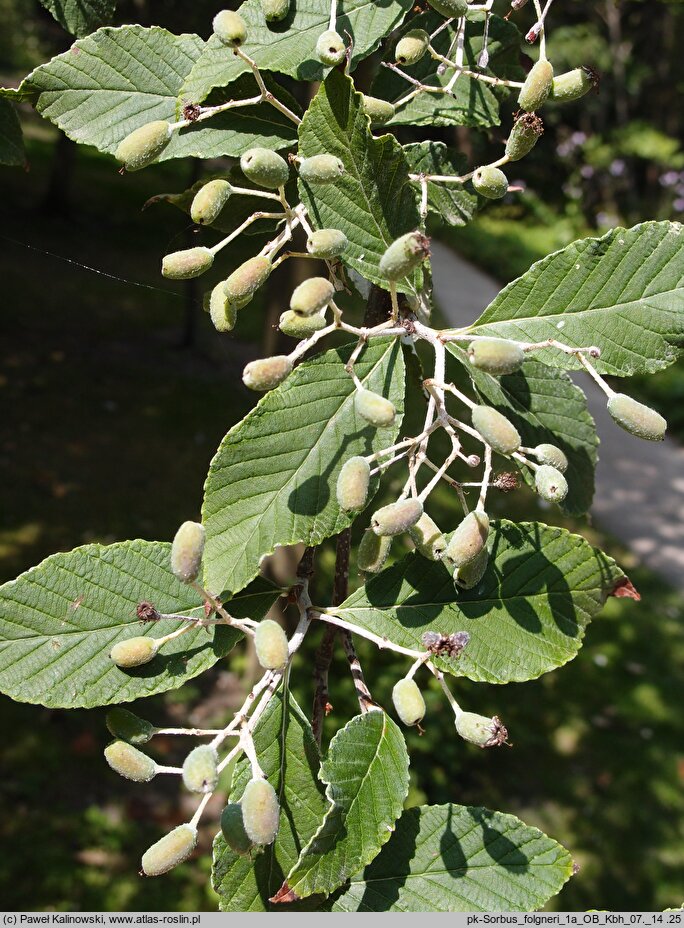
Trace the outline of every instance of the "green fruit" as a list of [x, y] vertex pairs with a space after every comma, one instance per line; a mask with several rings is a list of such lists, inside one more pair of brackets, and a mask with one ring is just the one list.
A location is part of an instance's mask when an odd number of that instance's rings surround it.
[[287, 162], [273, 150], [262, 147], [257, 147], [249, 150], [240, 157], [240, 167], [247, 178], [259, 186], [271, 189], [276, 189], [286, 184], [289, 176], [289, 168]]
[[366, 94], [362, 94], [362, 104], [364, 112], [370, 117], [371, 123], [381, 125], [390, 120], [395, 114], [395, 108], [393, 104], [389, 102]]
[[550, 99], [560, 102], [571, 102], [581, 98], [598, 85], [598, 74], [590, 68], [580, 67], [560, 75], [553, 79], [550, 95]]
[[267, 22], [277, 22], [283, 20], [288, 14], [290, 7], [290, 0], [261, 0], [261, 7]]
[[453, 573], [453, 578], [456, 584], [465, 589], [470, 589], [476, 586], [480, 582], [484, 575], [489, 561], [489, 552], [485, 546], [478, 555], [469, 562], [461, 567], [457, 567]]
[[487, 513], [483, 510], [478, 509], [465, 516], [454, 532], [447, 546], [444, 557], [453, 567], [459, 568], [469, 563], [480, 554], [485, 547], [488, 539], [490, 522]]
[[111, 660], [119, 667], [124, 668], [136, 667], [150, 662], [157, 653], [158, 645], [156, 639], [150, 637], [138, 636], [116, 643], [112, 648], [109, 655]]
[[553, 79], [553, 67], [548, 60], [538, 60], [530, 71], [520, 91], [518, 102], [521, 108], [529, 112], [533, 112], [540, 108], [546, 101], [551, 90]]
[[347, 237], [342, 231], [335, 229], [321, 229], [311, 233], [307, 241], [307, 249], [308, 253], [316, 257], [324, 259], [331, 259], [342, 255], [347, 248], [349, 243]]
[[231, 331], [235, 326], [237, 318], [237, 306], [228, 300], [225, 290], [225, 282], [222, 281], [217, 284], [211, 292], [209, 303], [209, 312], [211, 320], [216, 330], [223, 333]]
[[246, 365], [243, 372], [243, 383], [250, 389], [260, 392], [266, 392], [278, 386], [292, 371], [292, 362], [287, 356], [281, 355], [253, 361]]
[[187, 859], [191, 854], [197, 844], [197, 829], [191, 824], [182, 824], [174, 829], [150, 847], [144, 854], [142, 858], [142, 870], [147, 877], [162, 875], [169, 871]]
[[171, 570], [178, 580], [184, 583], [190, 583], [196, 580], [199, 574], [203, 555], [206, 535], [204, 527], [200, 523], [186, 521], [178, 529], [173, 541], [171, 551]]
[[302, 159], [299, 163], [299, 176], [304, 182], [315, 185], [335, 183], [345, 172], [344, 163], [338, 158], [329, 154], [321, 154]]
[[170, 141], [172, 134], [172, 130], [168, 121], [158, 120], [149, 123], [133, 131], [120, 142], [115, 153], [116, 159], [123, 164], [127, 171], [132, 172], [142, 169], [157, 159]]
[[356, 456], [347, 460], [341, 469], [337, 479], [336, 492], [338, 504], [343, 511], [348, 512], [361, 510], [366, 505], [370, 480], [370, 464], [362, 457]]
[[289, 645], [287, 637], [282, 627], [275, 621], [268, 619], [263, 619], [256, 628], [254, 643], [259, 664], [265, 669], [272, 670], [283, 670], [287, 664], [289, 657]]
[[446, 18], [454, 18], [464, 16], [468, 10], [468, 5], [467, 0], [428, 0], [430, 6]]
[[545, 500], [552, 502], [560, 502], [567, 496], [568, 490], [567, 481], [561, 472], [554, 467], [549, 465], [542, 465], [535, 471], [535, 485], [537, 493]]
[[335, 30], [330, 30], [321, 34], [318, 39], [316, 45], [316, 55], [321, 62], [326, 65], [332, 67], [339, 65], [345, 60], [346, 52], [346, 48], [342, 38]]
[[247, 35], [247, 28], [245, 22], [239, 14], [231, 10], [222, 10], [214, 17], [213, 24], [213, 31], [222, 43], [231, 47], [236, 47], [241, 45], [246, 41]]
[[148, 742], [153, 736], [156, 730], [154, 726], [149, 722], [140, 718], [128, 710], [117, 707], [108, 712], [105, 719], [106, 726], [114, 738], [133, 744], [143, 744]]
[[423, 719], [426, 709], [425, 702], [419, 688], [413, 679], [404, 678], [396, 683], [392, 691], [392, 699], [395, 710], [402, 723], [407, 726], [415, 725]]
[[440, 560], [444, 554], [447, 544], [443, 534], [437, 525], [427, 513], [423, 513], [417, 523], [409, 529], [409, 534], [420, 554], [431, 560]]
[[543, 121], [533, 113], [524, 113], [515, 121], [505, 147], [505, 154], [510, 161], [517, 161], [526, 156], [533, 148], [543, 133]]
[[279, 323], [279, 327], [283, 334], [299, 339], [304, 339], [308, 338], [315, 332], [320, 330], [325, 327], [327, 323], [324, 314], [320, 313], [309, 316], [302, 316], [291, 310], [288, 310], [280, 316]]
[[358, 389], [354, 398], [355, 410], [361, 417], [377, 428], [388, 427], [394, 423], [396, 416], [396, 408], [391, 401], [380, 395], [365, 389]]
[[361, 540], [357, 553], [357, 566], [360, 571], [371, 573], [376, 573], [380, 571], [384, 565], [391, 549], [392, 536], [378, 536], [371, 530], [366, 530]]
[[497, 168], [490, 166], [483, 166], [474, 173], [472, 180], [473, 185], [477, 193], [489, 199], [498, 199], [504, 196], [508, 190], [508, 181], [504, 172]]
[[137, 782], [148, 782], [153, 779], [157, 772], [157, 766], [154, 760], [127, 742], [120, 740], [115, 740], [105, 748], [104, 755], [107, 762], [112, 769], [124, 778]]
[[465, 740], [482, 748], [496, 746], [505, 742], [507, 738], [507, 731], [496, 716], [490, 718], [468, 712], [461, 712], [455, 722], [457, 733]]
[[660, 441], [664, 439], [667, 426], [667, 421], [659, 413], [647, 406], [638, 402], [627, 395], [617, 393], [612, 395], [608, 401], [607, 408], [614, 421], [624, 429], [634, 435], [647, 440]]
[[429, 239], [418, 231], [413, 231], [402, 236], [391, 244], [380, 259], [379, 266], [379, 271], [382, 276], [393, 282], [406, 276], [421, 264], [429, 255]]
[[220, 822], [223, 835], [228, 845], [234, 853], [241, 855], [248, 855], [254, 846], [254, 844], [245, 831], [242, 812], [242, 808], [239, 803], [233, 802], [227, 804], [222, 813]]
[[272, 265], [269, 258], [262, 256], [257, 256], [248, 260], [238, 267], [225, 281], [225, 290], [228, 300], [232, 303], [239, 303], [254, 294], [267, 280], [272, 270]]
[[533, 449], [533, 454], [541, 464], [551, 465], [564, 474], [568, 467], [568, 459], [561, 449], [551, 444], [541, 443]]
[[503, 415], [493, 408], [485, 406], [476, 406], [472, 411], [472, 423], [474, 427], [493, 450], [505, 456], [509, 456], [519, 449], [521, 442], [520, 435], [513, 425]]
[[206, 272], [213, 265], [214, 255], [208, 248], [201, 246], [175, 252], [164, 256], [162, 263], [162, 275], [170, 279], [181, 280], [195, 278]]
[[399, 501], [381, 508], [374, 513], [371, 518], [371, 526], [376, 535], [387, 536], [393, 536], [405, 532], [418, 522], [423, 513], [422, 503], [417, 499], [411, 498]]
[[419, 29], [414, 29], [407, 32], [398, 42], [395, 49], [395, 59], [397, 63], [404, 65], [412, 65], [420, 61], [426, 52], [430, 41], [429, 35], [425, 30]]
[[182, 771], [183, 782], [187, 789], [193, 792], [204, 793], [213, 792], [217, 785], [219, 776], [217, 768], [218, 759], [216, 750], [209, 745], [200, 745], [193, 749], [187, 756], [183, 764]]
[[298, 315], [309, 316], [318, 313], [327, 307], [334, 296], [335, 290], [333, 284], [324, 277], [313, 277], [307, 279], [297, 286], [293, 292], [290, 301], [290, 309]]
[[521, 367], [525, 357], [523, 350], [514, 342], [505, 339], [493, 338], [482, 338], [471, 342], [468, 351], [470, 362], [477, 368], [495, 376], [500, 376], [513, 373]]
[[233, 189], [230, 183], [221, 179], [215, 179], [202, 186], [193, 199], [190, 212], [193, 223], [209, 225], [214, 222], [218, 217], [229, 199]]
[[245, 831], [249, 838], [257, 845], [268, 845], [272, 843], [278, 830], [279, 824], [280, 808], [276, 794], [270, 783], [263, 779], [252, 779], [247, 785], [240, 801]]

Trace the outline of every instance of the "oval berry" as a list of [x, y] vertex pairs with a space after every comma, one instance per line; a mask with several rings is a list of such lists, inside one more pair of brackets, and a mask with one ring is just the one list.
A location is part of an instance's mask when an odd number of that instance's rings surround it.
[[304, 339], [308, 338], [315, 332], [325, 327], [327, 323], [325, 317], [322, 313], [317, 313], [310, 316], [302, 316], [289, 309], [280, 315], [279, 324], [279, 329], [284, 334], [299, 339]]
[[347, 248], [349, 243], [346, 235], [342, 231], [335, 229], [321, 229], [311, 233], [307, 240], [307, 251], [314, 256], [324, 259], [330, 259], [341, 256]]
[[240, 167], [247, 178], [259, 186], [271, 189], [276, 189], [282, 186], [287, 182], [289, 175], [289, 168], [287, 162], [273, 150], [262, 147], [256, 147], [244, 152], [240, 159]]
[[395, 114], [395, 108], [393, 104], [387, 101], [366, 94], [362, 94], [362, 104], [364, 112], [370, 117], [371, 123], [381, 125], [389, 121]]
[[154, 760], [127, 742], [117, 739], [105, 748], [104, 755], [107, 762], [112, 769], [124, 778], [137, 782], [149, 782], [157, 774], [157, 766]]
[[429, 239], [419, 231], [413, 231], [402, 236], [391, 244], [380, 259], [379, 266], [379, 271], [382, 276], [391, 281], [396, 281], [406, 276], [418, 267], [429, 255]]
[[598, 85], [598, 74], [590, 68], [580, 67], [573, 70], [554, 77], [549, 98], [562, 103], [574, 101], [581, 98]]
[[486, 547], [470, 561], [462, 566], [454, 569], [453, 578], [456, 584], [465, 589], [470, 589], [476, 586], [480, 582], [484, 575], [489, 561], [489, 553]]
[[197, 842], [197, 829], [189, 824], [182, 824], [174, 829], [150, 847], [144, 854], [142, 858], [142, 870], [147, 877], [156, 876], [164, 874], [183, 862], [192, 854]]
[[222, 43], [230, 47], [237, 47], [241, 45], [246, 41], [247, 35], [247, 28], [245, 23], [241, 16], [236, 12], [232, 10], [222, 10], [213, 18], [213, 31]]
[[329, 154], [321, 154], [302, 159], [299, 163], [299, 175], [302, 180], [313, 185], [335, 183], [345, 172], [344, 163], [338, 158]]
[[472, 561], [485, 547], [488, 539], [490, 522], [488, 515], [484, 510], [478, 509], [465, 516], [452, 535], [445, 552], [445, 558], [455, 567], [460, 567]]
[[316, 45], [316, 54], [319, 60], [324, 64], [331, 67], [339, 65], [345, 60], [346, 52], [346, 48], [342, 38], [335, 30], [328, 30], [321, 34], [318, 38]]
[[443, 534], [439, 528], [429, 515], [425, 511], [416, 524], [409, 529], [409, 533], [419, 553], [431, 560], [440, 560], [445, 552], [447, 544]]
[[346, 461], [339, 473], [336, 486], [336, 492], [338, 504], [343, 511], [348, 512], [360, 510], [366, 505], [370, 480], [370, 465], [363, 457], [355, 456]]
[[371, 518], [371, 526], [376, 535], [393, 536], [405, 532], [418, 522], [423, 513], [422, 503], [417, 499], [411, 498], [399, 501], [381, 508], [375, 512]]
[[165, 256], [162, 261], [162, 275], [168, 279], [181, 280], [195, 278], [206, 272], [213, 264], [214, 256], [210, 249], [200, 246], [171, 253]]
[[426, 52], [430, 42], [429, 34], [424, 29], [412, 29], [405, 34], [398, 42], [395, 49], [395, 61], [400, 64], [405, 65], [412, 65], [420, 61]]
[[393, 705], [398, 716], [404, 725], [409, 726], [415, 725], [423, 719], [426, 709], [425, 702], [419, 688], [413, 679], [405, 679], [397, 682], [393, 688], [392, 693]]
[[470, 362], [477, 368], [495, 376], [500, 376], [510, 374], [520, 369], [525, 358], [525, 354], [518, 344], [509, 340], [496, 338], [484, 338], [473, 341], [470, 345], [468, 351]]
[[553, 79], [553, 67], [548, 60], [538, 60], [530, 71], [520, 91], [518, 102], [521, 108], [529, 112], [534, 112], [542, 106], [548, 97], [551, 90]]
[[543, 133], [543, 121], [533, 113], [524, 113], [515, 121], [505, 147], [505, 153], [510, 161], [520, 160], [528, 154], [536, 144]]
[[192, 220], [197, 224], [211, 224], [216, 220], [225, 206], [232, 192], [232, 187], [230, 183], [222, 179], [215, 179], [202, 186], [195, 195], [192, 202], [190, 212]]
[[288, 356], [281, 355], [253, 361], [246, 365], [243, 372], [243, 383], [250, 389], [260, 392], [268, 391], [279, 385], [292, 371], [292, 362]]
[[168, 121], [158, 120], [149, 123], [133, 131], [120, 142], [115, 153], [116, 159], [123, 164], [127, 171], [132, 172], [142, 169], [157, 159], [169, 143], [172, 135], [172, 130]]
[[223, 835], [228, 845], [234, 853], [241, 855], [248, 855], [254, 846], [254, 842], [250, 839], [245, 830], [241, 804], [234, 802], [227, 804], [222, 813], [220, 822]]
[[612, 395], [608, 401], [608, 410], [614, 421], [624, 429], [634, 435], [643, 439], [654, 441], [660, 441], [664, 439], [667, 427], [667, 421], [658, 412], [626, 395], [617, 393]]
[[242, 811], [244, 827], [249, 838], [257, 845], [268, 845], [272, 843], [277, 833], [279, 825], [280, 808], [276, 794], [270, 783], [263, 779], [253, 779], [247, 785], [240, 801]]
[[109, 711], [105, 718], [105, 724], [114, 738], [133, 744], [143, 744], [148, 742], [153, 736], [156, 730], [152, 724], [126, 709], [118, 707]]
[[321, 277], [312, 277], [305, 280], [296, 287], [292, 294], [290, 301], [290, 309], [297, 314], [303, 316], [309, 316], [319, 312], [327, 307], [334, 296], [335, 290], [333, 285], [328, 279]]
[[447, 18], [454, 18], [464, 16], [468, 10], [468, 4], [467, 0], [428, 0], [430, 6], [443, 16]]
[[266, 618], [260, 622], [255, 633], [255, 648], [259, 663], [264, 669], [275, 670], [283, 670], [287, 664], [289, 656], [289, 646], [287, 637], [282, 627], [276, 622]]
[[362, 388], [357, 391], [354, 398], [355, 411], [364, 419], [377, 428], [388, 427], [394, 423], [396, 416], [396, 409], [393, 403], [384, 397], [371, 391]]
[[225, 280], [225, 293], [230, 302], [239, 303], [254, 294], [258, 288], [262, 286], [268, 278], [273, 267], [269, 258], [262, 256], [255, 256], [242, 264]]
[[130, 668], [143, 665], [151, 661], [157, 653], [158, 643], [153, 637], [138, 636], [116, 643], [110, 651], [110, 658], [119, 668]]
[[567, 496], [568, 490], [568, 485], [566, 480], [562, 473], [554, 467], [549, 465], [542, 465], [535, 471], [535, 485], [537, 493], [545, 500], [551, 502], [560, 502]]
[[267, 22], [277, 22], [282, 20], [288, 15], [290, 7], [290, 0], [260, 0], [262, 11]]
[[568, 460], [565, 454], [561, 449], [554, 445], [546, 443], [538, 444], [533, 450], [533, 453], [540, 463], [553, 466], [562, 473], [565, 473], [568, 467]]
[[171, 551], [171, 570], [178, 580], [184, 583], [190, 583], [196, 580], [199, 574], [203, 555], [206, 535], [204, 527], [199, 523], [191, 521], [186, 521], [179, 527], [173, 540]]
[[225, 282], [221, 281], [212, 289], [209, 301], [209, 314], [212, 322], [216, 330], [221, 333], [232, 331], [237, 321], [237, 306], [228, 300], [225, 290]]
[[371, 530], [366, 530], [359, 544], [357, 555], [357, 566], [360, 571], [371, 573], [378, 573], [384, 565], [390, 552], [392, 540], [392, 536], [378, 536]]
[[465, 740], [482, 748], [494, 746], [504, 743], [508, 735], [497, 716], [491, 718], [468, 712], [461, 712], [455, 722], [457, 733]]
[[487, 406], [476, 406], [472, 411], [472, 422], [474, 427], [493, 450], [505, 456], [509, 456], [518, 450], [522, 441], [518, 432], [509, 420], [496, 410]]
[[508, 181], [504, 172], [497, 168], [490, 166], [483, 166], [475, 171], [472, 180], [473, 186], [479, 194], [489, 199], [498, 199], [504, 197], [508, 190]]

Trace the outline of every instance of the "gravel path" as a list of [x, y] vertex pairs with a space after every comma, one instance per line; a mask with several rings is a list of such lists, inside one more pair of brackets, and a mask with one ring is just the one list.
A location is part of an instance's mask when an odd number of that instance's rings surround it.
[[[592, 512], [598, 524], [629, 546], [642, 562], [680, 590], [684, 590], [684, 448], [667, 438], [664, 443], [651, 443], [634, 438], [615, 425], [607, 411], [604, 395], [588, 376], [572, 375], [587, 394], [589, 408], [595, 420], [601, 441], [599, 462], [596, 475], [596, 492]], [[444, 245], [433, 240], [432, 247], [435, 297], [450, 325], [461, 326], [473, 322], [501, 288], [494, 280], [469, 264]], [[629, 392], [628, 379], [624, 391]]]

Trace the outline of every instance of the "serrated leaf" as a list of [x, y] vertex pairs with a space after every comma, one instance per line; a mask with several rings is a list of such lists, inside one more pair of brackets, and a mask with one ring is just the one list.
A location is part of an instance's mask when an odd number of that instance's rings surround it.
[[574, 658], [579, 650], [587, 627], [623, 575], [612, 559], [591, 546], [581, 537], [559, 528], [536, 523], [514, 523], [502, 520], [493, 523], [489, 542], [490, 562], [482, 581], [470, 591], [457, 588], [443, 563], [429, 561], [414, 553], [370, 580], [332, 611], [346, 621], [412, 650], [423, 650], [421, 636], [427, 629], [447, 634], [464, 630], [470, 633], [470, 641], [458, 659], [435, 658], [442, 670], [480, 682], [503, 683], [534, 679]]
[[[387, 289], [387, 280], [378, 273], [379, 260], [389, 245], [401, 235], [418, 227], [419, 217], [416, 202], [417, 190], [412, 188], [408, 180], [409, 165], [401, 147], [392, 134], [374, 138], [370, 132], [369, 121], [361, 106], [361, 95], [357, 93], [351, 80], [335, 69], [327, 77], [306, 113], [299, 130], [299, 156], [308, 157], [325, 152], [337, 156], [345, 165], [346, 173], [334, 184], [310, 186], [299, 180], [300, 193], [316, 228], [337, 228], [347, 235], [349, 243], [343, 260], [364, 278]], [[412, 290], [409, 280], [399, 283], [399, 289]]]
[[[228, 847], [221, 832], [214, 839], [214, 859], [212, 883], [219, 896], [219, 906], [222, 911], [267, 911], [270, 907], [268, 900], [278, 889], [287, 873], [296, 861], [302, 848], [317, 829], [325, 812], [326, 802], [318, 777], [320, 760], [309, 722], [289, 692], [284, 719], [282, 690], [275, 694], [255, 728], [254, 743], [259, 762], [278, 795], [281, 808], [280, 825], [275, 841], [254, 859], [237, 855]], [[251, 775], [249, 762], [243, 757], [236, 766], [230, 800], [239, 800]]]
[[[461, 74], [453, 86], [451, 94], [421, 92], [399, 107], [388, 125], [446, 126], [451, 125], [463, 125], [485, 128], [499, 125], [499, 99], [488, 84]], [[519, 79], [521, 72], [516, 62], [520, 52], [520, 34], [515, 26], [497, 16], [491, 16], [488, 49], [490, 57], [489, 67], [484, 70], [477, 68], [477, 61], [483, 47], [483, 22], [468, 22], [464, 48], [466, 67], [471, 70], [478, 70], [487, 75]], [[372, 85], [371, 94], [396, 103], [416, 88], [399, 74], [385, 67], [381, 67]], [[437, 64], [428, 54], [415, 65], [405, 69], [407, 74], [425, 85], [444, 89], [451, 79], [454, 71], [448, 70], [442, 75], [437, 74]], [[432, 11], [411, 19], [406, 28], [422, 28], [432, 34], [445, 20]], [[455, 37], [457, 20], [434, 37], [433, 45], [440, 54], [447, 56]]]
[[[478, 196], [470, 189], [461, 184], [449, 184], [428, 182], [428, 196], [427, 203], [429, 211], [437, 214], [445, 222], [454, 226], [463, 226], [471, 221], [478, 207]], [[405, 145], [404, 150], [411, 172], [438, 175], [462, 175], [469, 171], [466, 156], [461, 153], [449, 148], [442, 142], [426, 141]]]
[[22, 166], [26, 161], [21, 127], [15, 108], [9, 100], [0, 99], [0, 164], [11, 166]]
[[41, 4], [49, 11], [57, 22], [69, 33], [78, 37], [84, 36], [106, 23], [110, 22], [113, 17], [116, 5], [116, 0], [40, 0]]
[[[398, 409], [394, 426], [376, 430], [356, 414], [354, 407], [354, 384], [343, 368], [353, 348], [332, 349], [299, 365], [284, 383], [261, 399], [257, 406], [226, 435], [211, 464], [205, 487], [203, 514], [207, 535], [204, 564], [208, 588], [240, 590], [257, 573], [260, 560], [278, 546], [300, 542], [314, 545], [346, 528], [356, 517], [339, 510], [335, 492], [337, 476], [345, 460], [357, 454], [370, 454], [394, 443], [403, 416], [404, 362], [398, 341], [380, 338], [367, 345], [354, 370], [366, 388], [386, 395]], [[377, 477], [371, 482], [370, 500], [378, 486]]]
[[[470, 329], [474, 332], [536, 343], [552, 338], [574, 347], [599, 346], [602, 356], [593, 363], [600, 372], [618, 376], [655, 372], [668, 366], [676, 360], [684, 343], [684, 241], [681, 224], [672, 222], [647, 222], [626, 230], [618, 227], [602, 237], [580, 240], [532, 265], [529, 271], [503, 289]], [[565, 369], [577, 369], [582, 367], [574, 357], [552, 349], [544, 349], [535, 356], [548, 365]]]
[[[122, 139], [135, 129], [153, 120], [174, 120], [178, 117], [177, 99], [183, 80], [201, 53], [205, 43], [198, 36], [188, 34], [177, 36], [159, 27], [124, 26], [118, 28], [106, 27], [74, 43], [70, 49], [32, 72], [13, 96], [31, 102], [40, 113], [63, 130], [68, 137], [79, 143], [93, 145], [102, 152], [113, 153]], [[279, 149], [291, 144], [297, 139], [294, 124], [268, 103], [255, 106], [231, 109], [209, 120], [196, 123], [175, 133], [158, 160], [190, 156], [203, 157], [236, 156], [257, 144]], [[219, 92], [209, 101], [212, 105], [257, 95], [258, 91], [253, 77], [246, 75], [231, 87], [230, 96]], [[284, 94], [270, 77], [268, 87], [280, 97]]]
[[573, 873], [573, 861], [565, 848], [535, 828], [526, 825], [514, 816], [481, 808], [448, 804], [440, 806], [423, 806], [404, 811], [393, 836], [376, 859], [353, 879], [335, 900], [332, 910], [340, 912], [385, 911], [410, 912], [463, 912], [536, 911], [560, 890]]
[[[315, 49], [318, 38], [328, 27], [330, 8], [317, 0], [298, 0], [292, 3], [289, 15], [279, 23], [266, 23], [259, 0], [248, 0], [238, 8], [247, 25], [248, 37], [244, 48], [261, 69], [286, 74], [299, 80], [317, 81], [322, 79], [327, 68], [317, 59]], [[352, 68], [371, 53], [411, 7], [412, 0], [386, 0], [381, 4], [367, 0], [340, 0], [337, 5], [337, 32], [346, 39], [347, 32], [353, 40]], [[181, 90], [181, 96], [198, 103], [203, 101], [214, 87], [226, 87], [248, 68], [245, 62], [236, 56], [213, 35], [204, 52], [191, 71]]]
[[320, 777], [327, 785], [326, 795], [331, 805], [321, 826], [304, 848], [280, 892], [301, 899], [317, 893], [328, 895], [344, 883], [352, 874], [375, 858], [381, 848], [390, 838], [408, 792], [408, 756], [404, 739], [400, 729], [383, 711], [373, 710], [351, 720], [332, 739], [327, 757], [321, 765]]
[[[55, 555], [0, 588], [0, 690], [16, 700], [63, 708], [91, 707], [129, 701], [173, 689], [212, 666], [220, 658], [225, 656], [243, 635], [227, 626], [217, 626], [208, 631], [197, 628], [164, 645], [149, 664], [130, 670], [119, 669], [108, 656], [114, 643], [139, 635], [150, 634], [157, 638], [177, 629], [181, 623], [167, 619], [143, 626], [136, 617], [136, 606], [143, 601], [151, 601], [160, 612], [200, 617], [204, 613], [197, 592], [176, 580], [169, 568], [170, 544], [137, 540], [105, 546], [93, 544]], [[229, 608], [237, 617], [246, 615], [239, 606], [248, 607], [250, 616], [262, 617], [281, 591], [261, 579], [233, 600]]]

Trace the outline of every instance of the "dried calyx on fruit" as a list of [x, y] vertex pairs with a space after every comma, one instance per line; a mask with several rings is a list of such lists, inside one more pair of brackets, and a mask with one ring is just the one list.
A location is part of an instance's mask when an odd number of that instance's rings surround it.
[[416, 524], [409, 529], [409, 534], [415, 545], [418, 552], [425, 557], [431, 560], [440, 560], [444, 554], [447, 544], [445, 537], [432, 518], [425, 511]]
[[533, 148], [543, 133], [543, 123], [540, 117], [533, 113], [524, 113], [515, 120], [505, 148], [505, 155], [511, 161], [517, 161], [526, 156]]
[[439, 632], [432, 631], [428, 631], [422, 634], [421, 640], [424, 647], [433, 654], [437, 656], [445, 656], [453, 658], [458, 658], [470, 640], [470, 633], [461, 631], [447, 635]]

